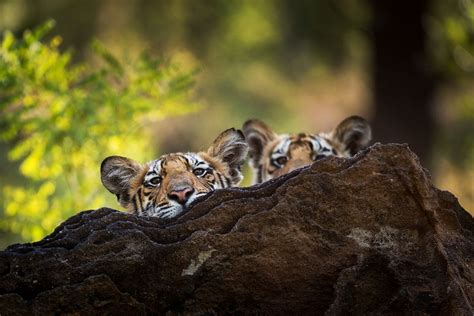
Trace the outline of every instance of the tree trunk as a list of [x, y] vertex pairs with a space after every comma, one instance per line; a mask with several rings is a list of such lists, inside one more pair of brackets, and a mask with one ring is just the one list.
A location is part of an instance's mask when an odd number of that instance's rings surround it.
[[373, 39], [373, 76], [375, 111], [374, 137], [377, 141], [386, 142], [407, 142], [411, 149], [418, 154], [423, 164], [428, 165], [431, 148], [433, 141], [434, 123], [432, 109], [432, 102], [435, 86], [435, 79], [432, 71], [426, 46], [427, 37], [423, 24], [423, 18], [429, 7], [429, 0], [417, 0], [404, 4], [398, 1], [382, 0], [369, 0], [373, 14], [373, 18], [371, 27]]

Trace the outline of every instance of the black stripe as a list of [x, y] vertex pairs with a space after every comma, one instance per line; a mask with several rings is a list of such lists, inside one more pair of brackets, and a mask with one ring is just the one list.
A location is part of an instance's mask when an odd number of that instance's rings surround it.
[[161, 170], [165, 169], [163, 167], [164, 159], [159, 161], [160, 163], [160, 170]]
[[223, 176], [219, 173], [216, 173], [220, 183], [220, 185], [223, 189], [224, 187], [224, 183], [222, 177]]
[[191, 161], [190, 164], [191, 165], [195, 165], [198, 161], [199, 160], [190, 153], [188, 153], [186, 157], [187, 159]]
[[186, 156], [182, 155], [183, 156], [179, 156], [184, 159], [186, 164], [189, 166], [191, 166], [191, 165], [188, 158]]
[[133, 201], [134, 199], [134, 205], [136, 208], [136, 213], [140, 215], [141, 214], [143, 213], [142, 205], [141, 204], [141, 200], [139, 196], [137, 195], [135, 195]]
[[231, 185], [231, 180], [227, 177], [224, 176], [224, 178], [226, 181], [227, 188], [228, 187], [232, 186]]
[[207, 190], [208, 189], [210, 191], [214, 189], [214, 188], [211, 182], [205, 182], [204, 184]]
[[140, 212], [143, 213], [144, 209], [143, 211], [142, 200], [141, 195], [142, 191], [141, 187], [140, 187], [137, 192], [135, 196], [136, 199], [138, 199], [138, 204]]
[[134, 213], [138, 214], [138, 209], [136, 201], [134, 196], [133, 198], [132, 201], [133, 202], [134, 212]]

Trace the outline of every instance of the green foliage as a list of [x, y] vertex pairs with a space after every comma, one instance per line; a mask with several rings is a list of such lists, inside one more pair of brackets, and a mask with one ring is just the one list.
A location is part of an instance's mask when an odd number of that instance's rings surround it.
[[[457, 0], [452, 2], [439, 0], [434, 2], [431, 16], [428, 20], [430, 43], [435, 65], [439, 74], [444, 80], [451, 79], [449, 87], [451, 91], [445, 97], [449, 106], [449, 127], [439, 131], [434, 158], [438, 160], [441, 158], [448, 159], [453, 165], [461, 170], [471, 170], [474, 165], [474, 94], [472, 89], [474, 68], [474, 0]], [[465, 189], [473, 200], [472, 186]]]
[[116, 205], [114, 197], [105, 190], [100, 183], [99, 168], [101, 161], [107, 156], [115, 154], [129, 156], [140, 161], [150, 160], [155, 149], [151, 147], [151, 124], [170, 115], [176, 115], [195, 110], [199, 107], [189, 103], [190, 89], [193, 83], [193, 74], [182, 74], [169, 62], [143, 54], [135, 59], [118, 60], [100, 42], [95, 41], [92, 46], [98, 61], [93, 64], [71, 64], [72, 52], [62, 52], [58, 49], [62, 39], [58, 35], [47, 41], [43, 40], [55, 24], [50, 21], [33, 31], [28, 31], [19, 39], [9, 32], [5, 32], [0, 50], [0, 140], [13, 144], [8, 154], [9, 160], [21, 161], [19, 169], [28, 182], [27, 186], [3, 184], [3, 216], [0, 220], [0, 229], [20, 234], [26, 240], [37, 240], [49, 232], [62, 220], [80, 210]]
[[464, 0], [448, 1], [438, 0], [433, 2], [433, 6], [431, 15], [427, 21], [428, 33], [430, 40], [430, 50], [433, 56], [435, 64], [442, 75], [463, 79], [467, 77], [470, 79], [474, 70], [474, 40], [474, 1], [470, 0]]

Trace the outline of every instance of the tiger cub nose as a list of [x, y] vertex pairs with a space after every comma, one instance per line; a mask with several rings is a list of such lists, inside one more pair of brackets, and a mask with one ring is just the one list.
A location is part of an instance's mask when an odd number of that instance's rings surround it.
[[181, 204], [185, 204], [192, 194], [193, 194], [194, 190], [192, 187], [184, 187], [182, 188], [177, 188], [168, 193], [168, 198], [177, 202]]

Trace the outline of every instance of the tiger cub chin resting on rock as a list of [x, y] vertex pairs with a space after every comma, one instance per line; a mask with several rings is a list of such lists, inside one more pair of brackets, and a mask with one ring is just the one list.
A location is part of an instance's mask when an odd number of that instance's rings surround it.
[[263, 182], [277, 177], [290, 172], [296, 169], [310, 164], [317, 160], [331, 155], [339, 157], [350, 157], [363, 148], [368, 145], [371, 139], [371, 128], [366, 120], [358, 116], [352, 116], [342, 121], [334, 130], [329, 133], [307, 134], [309, 133], [289, 134], [278, 134], [274, 132], [264, 123], [258, 120], [249, 120], [243, 126], [243, 132], [249, 145], [249, 163], [254, 172], [253, 181], [254, 184]]
[[221, 189], [238, 185], [242, 179], [242, 175], [240, 169], [246, 158], [248, 150], [248, 146], [241, 131], [232, 128], [221, 133], [206, 152], [190, 153], [173, 153], [164, 155], [146, 164], [141, 164], [125, 157], [113, 156], [106, 158], [101, 165], [101, 180], [104, 186], [112, 193], [116, 195], [120, 204], [130, 212], [138, 215], [155, 216], [162, 218], [173, 218], [186, 211], [197, 198], [217, 189]]

